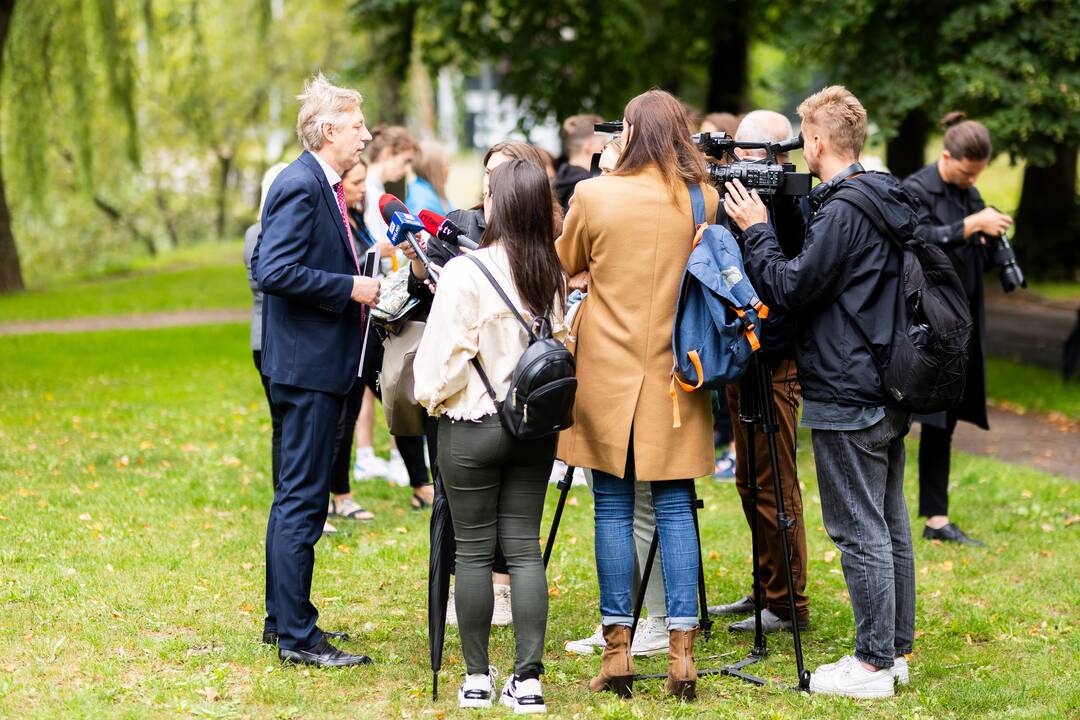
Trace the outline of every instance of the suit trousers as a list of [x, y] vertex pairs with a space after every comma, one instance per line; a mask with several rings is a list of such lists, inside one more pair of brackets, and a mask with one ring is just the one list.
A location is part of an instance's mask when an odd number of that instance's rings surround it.
[[919, 515], [927, 517], [936, 516], [947, 516], [949, 511], [949, 498], [948, 491], [951, 455], [951, 441], [957, 422], [957, 416], [950, 411], [946, 416], [946, 427], [940, 428], [922, 422], [919, 451]]
[[[803, 621], [809, 617], [809, 600], [806, 594], [807, 547], [802, 500], [795, 460], [798, 420], [798, 409], [801, 396], [794, 359], [782, 359], [773, 362], [772, 387], [779, 430], [776, 437], [781, 485], [786, 516], [795, 523], [788, 530], [788, 543], [798, 619]], [[758, 558], [766, 608], [782, 618], [789, 619], [791, 615], [779, 526], [777, 522], [775, 486], [766, 436], [758, 431], [755, 436], [756, 471], [759, 488], [757, 518], [759, 533]], [[727, 395], [736, 447], [736, 483], [748, 524], [753, 522], [749, 480], [747, 426], [740, 421], [741, 389], [739, 384], [727, 385]]]
[[267, 629], [276, 629], [281, 649], [306, 649], [319, 642], [323, 637], [316, 626], [318, 612], [310, 600], [315, 544], [321, 536], [328, 510], [329, 481], [333, 457], [335, 433], [345, 396], [271, 382], [270, 388], [273, 405], [282, 415], [281, 469], [268, 521], [266, 539], [267, 567]]

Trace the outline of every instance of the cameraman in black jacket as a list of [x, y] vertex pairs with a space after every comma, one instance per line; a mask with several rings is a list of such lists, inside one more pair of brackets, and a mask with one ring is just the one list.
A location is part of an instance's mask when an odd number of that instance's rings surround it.
[[859, 187], [900, 234], [913, 234], [917, 221], [910, 196], [891, 175], [864, 172], [858, 161], [866, 137], [867, 115], [858, 100], [842, 86], [831, 86], [804, 100], [797, 110], [803, 119], [804, 156], [809, 169], [823, 181], [810, 194], [811, 209], [818, 207], [807, 229], [803, 251], [792, 260], [784, 256], [760, 199], [737, 182], [727, 184], [725, 211], [746, 234], [748, 269], [768, 306], [798, 313], [796, 355], [804, 402], [803, 425], [811, 428], [824, 524], [842, 554], [842, 564], [856, 623], [855, 654], [816, 669], [809, 684], [812, 692], [867, 698], [892, 697], [895, 677], [907, 681], [906, 654], [912, 651], [915, 616], [914, 560], [908, 514], [903, 493], [904, 437], [910, 428], [910, 412], [887, 405], [875, 357], [887, 357], [899, 311], [901, 255], [860, 209], [844, 200], [828, 201], [840, 184]]
[[[797, 617], [801, 629], [809, 622], [809, 600], [806, 594], [807, 549], [802, 500], [795, 459], [800, 392], [795, 363], [795, 319], [790, 313], [770, 307], [770, 316], [763, 322], [762, 361], [766, 363], [771, 377], [778, 424], [777, 445], [781, 486], [785, 510], [793, 523], [787, 530]], [[758, 557], [763, 598], [762, 623], [765, 633], [791, 628], [791, 615], [769, 450], [765, 441], [755, 444], [757, 483], [760, 489], [757, 500], [757, 521], [759, 529]], [[764, 199], [784, 257], [796, 258], [803, 249], [806, 225], [797, 197], [777, 194]], [[736, 450], [736, 482], [748, 523], [753, 523], [748, 459], [748, 439], [745, 425], [740, 421], [741, 386], [733, 382], [726, 389]], [[789, 119], [780, 113], [756, 109], [742, 119], [735, 134], [735, 141], [780, 143], [794, 135]], [[750, 615], [728, 626], [730, 631], [755, 631], [754, 594], [752, 587], [749, 594], [729, 604], [711, 607], [710, 612], [721, 615]], [[734, 152], [743, 160], [765, 157], [765, 150], [736, 148]], [[734, 233], [745, 253], [745, 240], [740, 230], [733, 226]], [[758, 278], [751, 272], [750, 281], [759, 288]], [[787, 162], [787, 156], [777, 156], [776, 162]]]

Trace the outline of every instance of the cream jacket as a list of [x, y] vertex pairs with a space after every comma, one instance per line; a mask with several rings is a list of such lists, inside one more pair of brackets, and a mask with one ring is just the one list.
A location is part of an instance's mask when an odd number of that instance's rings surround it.
[[[455, 420], [478, 420], [495, 412], [495, 407], [470, 359], [477, 357], [500, 400], [506, 395], [514, 369], [528, 345], [528, 336], [490, 282], [470, 259], [459, 257], [447, 263], [440, 277], [425, 331], [414, 358], [415, 398], [433, 416], [445, 415]], [[508, 256], [501, 243], [471, 253], [486, 266], [528, 323], [534, 318], [525, 310], [512, 280]], [[565, 307], [553, 300], [553, 335], [561, 340], [566, 336]]]

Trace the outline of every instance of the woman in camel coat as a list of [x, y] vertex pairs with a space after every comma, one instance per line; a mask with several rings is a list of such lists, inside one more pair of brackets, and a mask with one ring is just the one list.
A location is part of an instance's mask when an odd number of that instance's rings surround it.
[[626, 147], [613, 173], [577, 184], [556, 250], [569, 275], [588, 271], [588, 294], [574, 321], [569, 341], [576, 354], [578, 385], [573, 427], [561, 435], [558, 456], [570, 465], [594, 469], [595, 539], [603, 629], [606, 645], [601, 673], [592, 683], [593, 689], [629, 693], [632, 662], [629, 651], [632, 608], [634, 481], [652, 482], [668, 613], [669, 649], [668, 692], [692, 697], [696, 678], [692, 650], [698, 615], [696, 588], [699, 557], [691, 507], [692, 478], [711, 474], [713, 467], [712, 420], [709, 393], [670, 393], [672, 365], [671, 334], [680, 282], [692, 245], [695, 228], [687, 184], [702, 186], [708, 219], [715, 216], [719, 200], [716, 191], [705, 183], [705, 161], [687, 133], [685, 111], [672, 95], [655, 89], [633, 99], [624, 110]]

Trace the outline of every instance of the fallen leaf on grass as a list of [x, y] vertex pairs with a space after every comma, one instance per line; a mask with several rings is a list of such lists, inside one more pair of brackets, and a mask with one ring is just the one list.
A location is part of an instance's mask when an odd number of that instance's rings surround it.
[[130, 459], [128, 455], [123, 455], [117, 460], [116, 465], [118, 467], [126, 467], [130, 465]]
[[252, 563], [248, 563], [244, 562], [246, 563], [242, 563], [242, 568], [245, 570], [250, 570], [254, 567]]
[[93, 518], [87, 513], [83, 513], [79, 515], [79, 520], [88, 521], [89, 521]]
[[337, 550], [343, 553], [347, 553], [350, 552], [350, 548], [346, 545], [344, 544], [340, 544], [336, 546]]
[[222, 464], [231, 467], [241, 466], [241, 461], [237, 458], [233, 456], [225, 456], [222, 460]]
[[197, 690], [197, 694], [201, 695], [211, 702], [215, 701], [219, 698], [219, 694], [214, 688], [210, 687], [205, 687], [198, 691]]
[[400, 534], [405, 534], [408, 532], [407, 528], [399, 526], [395, 528], [395, 532], [399, 533]]
[[1055, 530], [1053, 526], [1047, 523], [1043, 523], [1041, 526], [1042, 530], [1047, 533], [1051, 533]]
[[944, 561], [940, 566], [940, 570], [943, 572], [951, 572], [954, 566], [952, 561]]
[[1064, 526], [1067, 527], [1080, 522], [1080, 515], [1073, 515], [1072, 517], [1066, 518], [1064, 522]]
[[835, 559], [836, 555], [836, 551], [831, 550], [825, 552], [823, 557], [825, 562], [830, 563]]
[[196, 539], [192, 541], [191, 546], [190, 544], [191, 549], [196, 549], [201, 545], [201, 541], [198, 539]]

